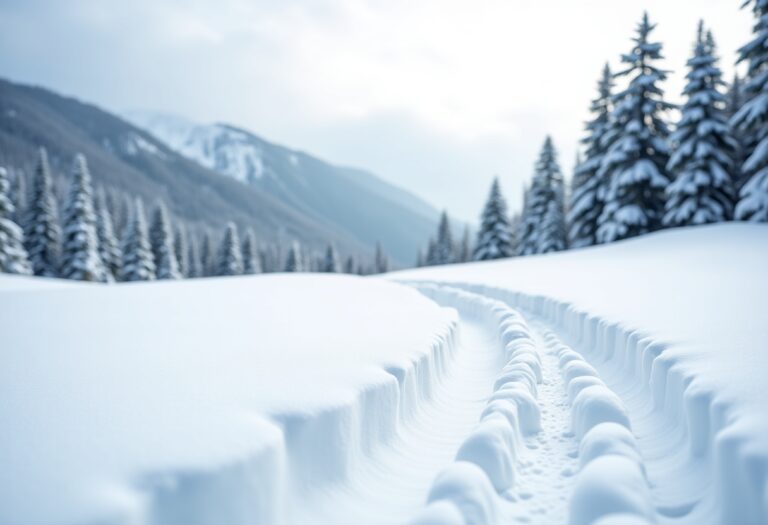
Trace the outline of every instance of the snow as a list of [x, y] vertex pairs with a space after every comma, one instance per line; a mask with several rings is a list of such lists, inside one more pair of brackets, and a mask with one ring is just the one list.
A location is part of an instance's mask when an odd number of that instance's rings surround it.
[[389, 440], [421, 396], [428, 396], [441, 374], [435, 367], [448, 355], [455, 316], [410, 289], [378, 280], [342, 276], [278, 275], [105, 286], [87, 285], [26, 289], [29, 278], [5, 277], [0, 295], [0, 332], [4, 336], [0, 358], [0, 460], [0, 524], [135, 523], [280, 523], [293, 497], [304, 497], [300, 489], [292, 491], [287, 484], [321, 486], [343, 477], [365, 452]]
[[768, 226], [739, 223], [670, 230], [611, 245], [540, 256], [409, 270], [371, 279], [329, 274], [280, 274], [104, 286], [16, 276], [0, 277], [0, 429], [0, 523], [41, 524], [302, 524], [433, 525], [514, 523], [587, 525], [765, 523], [768, 511], [768, 386], [764, 380], [768, 365], [768, 277]]
[[[682, 523], [762, 523], [768, 514], [768, 414], [765, 410], [768, 333], [764, 312], [768, 311], [768, 280], [764, 271], [768, 260], [768, 226], [755, 224], [733, 223], [665, 231], [624, 242], [560, 254], [397, 272], [388, 277], [401, 282], [442, 283], [504, 301], [553, 326], [600, 375], [602, 380], [575, 378], [567, 385], [574, 408], [588, 404], [584, 397], [589, 393], [599, 410], [583, 410], [584, 418], [575, 417], [575, 430], [583, 432], [607, 420], [630, 426], [638, 442], [652, 485], [652, 498], [661, 517], [686, 516]], [[621, 475], [634, 484], [633, 468]]]

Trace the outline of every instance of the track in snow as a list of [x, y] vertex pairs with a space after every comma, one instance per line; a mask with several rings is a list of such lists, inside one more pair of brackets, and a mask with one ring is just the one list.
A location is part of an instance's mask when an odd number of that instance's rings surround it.
[[401, 428], [395, 441], [375, 451], [372, 457], [362, 459], [345, 482], [314, 491], [301, 501], [296, 501], [288, 511], [291, 523], [298, 525], [307, 523], [340, 525], [347, 524], [404, 524], [423, 506], [432, 481], [437, 473], [452, 460], [460, 444], [475, 424], [492, 390], [494, 380], [502, 365], [502, 356], [496, 336], [479, 323], [462, 316], [459, 325], [457, 346], [445, 377], [436, 387], [435, 393], [429, 402], [418, 408], [415, 417]]

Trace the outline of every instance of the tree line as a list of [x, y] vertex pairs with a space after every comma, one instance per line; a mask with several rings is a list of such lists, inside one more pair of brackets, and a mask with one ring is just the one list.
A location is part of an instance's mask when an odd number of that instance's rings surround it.
[[[715, 223], [732, 220], [768, 222], [768, 0], [748, 0], [756, 19], [753, 38], [739, 50], [738, 62], [748, 65], [744, 81], [736, 75], [729, 87], [723, 79], [713, 33], [700, 21], [687, 68], [684, 102], [679, 108], [665, 100], [661, 85], [669, 73], [656, 65], [662, 57], [662, 44], [650, 38], [655, 27], [645, 12], [637, 27], [630, 52], [621, 55], [622, 68], [614, 74], [607, 63], [601, 72], [582, 143], [583, 159], [578, 159], [569, 189], [565, 184], [551, 137], [546, 138], [536, 163], [533, 178], [524, 192], [522, 211], [510, 218], [498, 179], [494, 180], [481, 216], [481, 224], [472, 250], [468, 248], [468, 233], [458, 247], [453, 241], [448, 217], [444, 212], [435, 240], [431, 240], [425, 256], [420, 253], [416, 259], [419, 266], [540, 254], [613, 242], [668, 228]], [[671, 109], [681, 110], [673, 131], [666, 116]], [[621, 90], [615, 91], [617, 81], [623, 82]]]
[[291, 242], [284, 257], [279, 246], [258, 247], [252, 228], [241, 231], [234, 222], [228, 223], [218, 244], [208, 231], [194, 232], [179, 220], [174, 221], [163, 201], [158, 200], [148, 219], [141, 199], [124, 199], [122, 206], [102, 189], [94, 194], [87, 159], [79, 153], [75, 158], [68, 194], [61, 215], [46, 151], [40, 148], [30, 191], [26, 192], [25, 177], [18, 171], [12, 180], [7, 170], [0, 166], [0, 272], [53, 277], [93, 282], [138, 281], [252, 274], [277, 271], [296, 272], [309, 271], [335, 273], [340, 272], [359, 274], [386, 272], [389, 267], [389, 259], [378, 243], [373, 264], [361, 264], [351, 255], [342, 261], [334, 245], [330, 242], [323, 254], [314, 254], [304, 249], [298, 241]]

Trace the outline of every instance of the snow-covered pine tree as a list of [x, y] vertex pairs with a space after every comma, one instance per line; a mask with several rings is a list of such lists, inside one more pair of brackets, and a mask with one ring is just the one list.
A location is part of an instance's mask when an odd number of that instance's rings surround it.
[[732, 176], [733, 159], [736, 143], [732, 136], [724, 114], [725, 98], [718, 88], [724, 84], [715, 56], [714, 41], [706, 34], [702, 20], [698, 27], [693, 56], [687, 63], [689, 68], [688, 81], [683, 93], [686, 100], [682, 108], [681, 118], [671, 139], [674, 150], [666, 167], [674, 180], [666, 187], [666, 203], [663, 223], [665, 227], [676, 227], [721, 222], [732, 218], [735, 196], [735, 181]]
[[354, 257], [351, 255], [349, 255], [346, 260], [344, 264], [344, 273], [349, 274], [355, 274], [356, 272], [356, 266]]
[[303, 266], [303, 258], [301, 248], [298, 242], [294, 241], [291, 245], [287, 255], [285, 267], [285, 272], [300, 272], [304, 271]]
[[329, 244], [326, 250], [322, 263], [321, 269], [320, 271], [328, 273], [338, 273], [340, 270], [340, 266], [339, 257], [334, 245], [333, 244]]
[[174, 254], [178, 264], [178, 267], [181, 277], [189, 277], [189, 254], [186, 230], [183, 225], [179, 224], [174, 230], [173, 245]]
[[187, 272], [186, 276], [189, 278], [197, 278], [203, 276], [201, 267], [199, 251], [197, 241], [197, 237], [193, 235], [189, 235], [187, 241]]
[[97, 236], [99, 241], [99, 253], [103, 263], [108, 272], [109, 272], [115, 280], [119, 275], [120, 266], [122, 261], [122, 252], [114, 231], [111, 214], [106, 202], [105, 192], [103, 188], [97, 193], [95, 204]]
[[105, 266], [100, 254], [97, 230], [97, 219], [94, 209], [91, 179], [86, 159], [82, 154], [78, 154], [75, 159], [75, 164], [73, 178], [67, 204], [64, 211], [63, 231], [62, 239], [61, 276], [68, 279], [96, 282], [108, 282], [113, 280], [112, 276]]
[[455, 262], [455, 247], [452, 234], [450, 222], [446, 212], [444, 210], [441, 215], [438, 227], [437, 238], [435, 248], [435, 254], [436, 264], [449, 264]]
[[725, 113], [731, 134], [736, 142], [736, 148], [733, 155], [734, 165], [732, 171], [732, 175], [736, 185], [736, 199], [738, 200], [739, 193], [745, 182], [741, 167], [746, 159], [744, 148], [745, 139], [742, 133], [734, 126], [732, 121], [733, 117], [743, 104], [743, 88], [742, 81], [738, 74], [734, 74], [734, 78], [728, 87], [726, 95], [726, 101]]
[[385, 273], [389, 271], [389, 260], [382, 247], [380, 243], [377, 241], [376, 246], [374, 261], [374, 267], [375, 273]]
[[33, 180], [33, 185], [25, 223], [25, 246], [35, 275], [50, 277], [55, 277], [59, 275], [61, 233], [58, 220], [57, 204], [55, 199], [47, 153], [42, 147], [39, 151], [39, 157]]
[[751, 5], [756, 21], [753, 29], [754, 38], [739, 50], [739, 62], [748, 62], [747, 78], [744, 87], [745, 102], [732, 119], [732, 123], [745, 137], [745, 151], [747, 158], [742, 167], [746, 181], [741, 189], [735, 212], [736, 219], [757, 222], [768, 222], [768, 0], [747, 0], [743, 6]]
[[256, 274], [262, 272], [261, 261], [256, 244], [255, 235], [252, 229], [248, 228], [245, 232], [242, 243], [243, 265], [243, 274]]
[[551, 137], [547, 136], [536, 164], [533, 180], [527, 196], [525, 237], [521, 241], [521, 255], [540, 254], [564, 250], [567, 245], [566, 241], [564, 203], [564, 186], [563, 177], [557, 162], [557, 155]]
[[428, 242], [425, 258], [425, 266], [431, 266], [439, 264], [437, 256], [437, 247], [436, 242], [434, 238], [430, 238]]
[[153, 212], [151, 224], [149, 228], [149, 238], [155, 265], [155, 273], [157, 279], [180, 279], [182, 276], [180, 272], [174, 249], [173, 242], [172, 226], [170, 220], [168, 212], [164, 203], [159, 200]]
[[457, 262], [463, 263], [471, 261], [472, 257], [472, 253], [469, 227], [465, 226], [462, 238], [457, 248], [456, 259]]
[[243, 271], [243, 265], [240, 241], [236, 224], [232, 222], [229, 222], [226, 229], [219, 252], [219, 260], [218, 264], [217, 275], [222, 276], [229, 276], [242, 275]]
[[597, 244], [598, 219], [602, 212], [608, 188], [607, 181], [599, 176], [599, 170], [606, 151], [604, 137], [609, 127], [610, 114], [612, 109], [611, 100], [614, 81], [609, 65], [606, 63], [597, 87], [598, 95], [592, 102], [590, 108], [593, 117], [586, 125], [587, 136], [581, 141], [585, 148], [585, 159], [577, 164], [572, 181], [572, 188], [568, 216], [570, 245], [574, 248], [589, 246]]
[[630, 52], [622, 56], [621, 61], [628, 66], [614, 77], [631, 77], [627, 88], [615, 95], [610, 127], [604, 139], [608, 148], [598, 174], [610, 181], [605, 206], [600, 216], [597, 237], [599, 244], [637, 236], [661, 228], [664, 209], [665, 189], [669, 182], [666, 167], [669, 157], [668, 141], [669, 132], [667, 124], [662, 118], [662, 113], [675, 107], [663, 99], [663, 91], [658, 84], [667, 78], [667, 72], [656, 67], [653, 62], [662, 58], [662, 43], [648, 41], [655, 26], [649, 22], [648, 16], [645, 12], [633, 40], [635, 44]]
[[511, 257], [514, 253], [514, 249], [508, 215], [506, 202], [501, 192], [498, 177], [494, 177], [489, 196], [485, 204], [481, 217], [481, 224], [477, 236], [474, 252], [472, 258], [477, 261]]
[[149, 242], [145, 215], [142, 200], [137, 198], [134, 205], [131, 221], [127, 225], [122, 247], [123, 259], [120, 271], [120, 281], [147, 281], [156, 279], [155, 268], [151, 247]]
[[215, 261], [213, 245], [209, 232], [205, 231], [203, 234], [202, 241], [200, 247], [200, 266], [201, 272], [200, 277], [204, 277], [216, 275], [216, 272], [214, 271]]
[[4, 167], [0, 167], [0, 272], [27, 275], [32, 275], [32, 267], [28, 259], [23, 243], [23, 231], [12, 218], [14, 214], [14, 204], [10, 196], [10, 183], [7, 171]]
[[417, 251], [416, 261], [415, 265], [417, 268], [425, 266], [425, 261], [424, 254], [421, 248], [420, 247]]
[[15, 170], [10, 189], [9, 197], [11, 198], [11, 201], [15, 208], [13, 214], [10, 218], [18, 225], [21, 226], [26, 215], [27, 201], [26, 177], [23, 170]]

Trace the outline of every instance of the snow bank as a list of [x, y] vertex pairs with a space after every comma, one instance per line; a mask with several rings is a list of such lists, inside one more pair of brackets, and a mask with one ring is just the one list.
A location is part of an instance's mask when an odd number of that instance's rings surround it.
[[72, 285], [61, 289], [8, 289], [0, 291], [0, 429], [0, 524], [145, 523], [221, 524], [284, 523], [288, 509], [345, 477], [367, 454], [392, 439], [399, 427], [431, 393], [452, 353], [456, 314], [439, 307], [414, 290], [382, 281], [339, 276], [278, 275], [109, 286]]
[[[768, 397], [768, 384], [764, 379], [768, 366], [768, 323], [764, 322], [768, 304], [768, 277], [765, 270], [768, 259], [768, 226], [754, 224], [727, 224], [667, 231], [613, 245], [544, 256], [485, 263], [430, 268], [391, 274], [391, 278], [404, 281], [447, 283], [504, 301], [547, 320], [570, 345], [579, 350], [637, 417], [632, 423], [652, 483], [654, 501], [660, 514], [671, 518], [686, 517], [688, 524], [713, 522], [755, 524], [768, 522], [768, 412], [763, 404]], [[571, 400], [601, 383], [581, 376], [569, 385]]]

